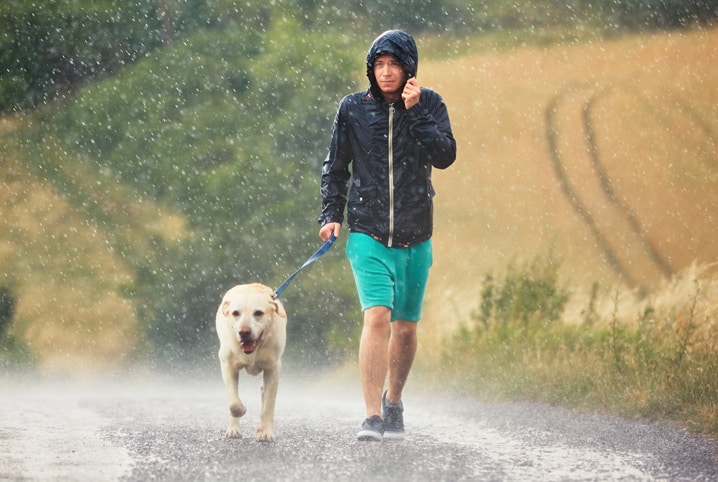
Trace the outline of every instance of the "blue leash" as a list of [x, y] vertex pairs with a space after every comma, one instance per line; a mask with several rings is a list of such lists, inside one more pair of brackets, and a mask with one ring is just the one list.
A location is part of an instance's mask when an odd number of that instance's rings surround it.
[[273, 299], [277, 299], [285, 290], [298, 273], [304, 268], [315, 261], [327, 252], [331, 247], [335, 241], [335, 237], [333, 232], [330, 237], [308, 260], [298, 269], [282, 283], [273, 294]]

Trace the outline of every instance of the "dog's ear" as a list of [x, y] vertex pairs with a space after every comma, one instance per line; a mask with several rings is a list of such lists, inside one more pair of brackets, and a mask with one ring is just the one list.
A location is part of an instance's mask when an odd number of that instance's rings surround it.
[[229, 318], [230, 317], [230, 313], [229, 309], [230, 305], [230, 301], [229, 300], [225, 300], [222, 304], [221, 307], [221, 311], [225, 317]]
[[282, 304], [279, 300], [273, 299], [271, 302], [275, 309], [275, 314], [282, 318], [287, 318], [287, 317], [286, 313]]

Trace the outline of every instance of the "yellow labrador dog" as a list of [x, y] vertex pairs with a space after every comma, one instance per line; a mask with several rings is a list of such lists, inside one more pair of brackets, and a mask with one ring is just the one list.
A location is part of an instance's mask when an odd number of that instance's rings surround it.
[[244, 368], [250, 375], [256, 375], [263, 371], [261, 421], [257, 434], [257, 440], [261, 442], [272, 442], [274, 438], [273, 428], [275, 404], [281, 365], [281, 357], [285, 348], [287, 316], [281, 302], [273, 297], [273, 291], [267, 286], [255, 283], [235, 286], [225, 294], [216, 315], [216, 328], [220, 343], [219, 356], [222, 374], [228, 397], [230, 421], [226, 434], [227, 439], [240, 437], [239, 419], [247, 412], [238, 395], [238, 384], [239, 372]]

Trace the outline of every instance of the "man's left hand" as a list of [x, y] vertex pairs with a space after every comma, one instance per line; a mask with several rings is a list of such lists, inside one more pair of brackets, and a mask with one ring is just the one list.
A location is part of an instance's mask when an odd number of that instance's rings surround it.
[[415, 105], [419, 102], [420, 94], [420, 86], [417, 81], [415, 77], [411, 77], [413, 78], [408, 79], [405, 85], [404, 89], [402, 93], [402, 98], [404, 102], [406, 109], [409, 109]]

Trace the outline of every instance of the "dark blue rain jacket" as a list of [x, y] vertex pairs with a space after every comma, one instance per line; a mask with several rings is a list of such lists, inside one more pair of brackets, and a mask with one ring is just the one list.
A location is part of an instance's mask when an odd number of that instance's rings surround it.
[[406, 79], [417, 74], [418, 54], [413, 38], [404, 32], [393, 30], [381, 35], [374, 41], [367, 54], [367, 73], [370, 83], [368, 90], [351, 94], [342, 99], [334, 120], [330, 148], [323, 165], [321, 186], [322, 210], [319, 220], [320, 225], [332, 222], [343, 222], [346, 206], [349, 231], [369, 234], [387, 246], [407, 246], [425, 241], [431, 237], [433, 228], [433, 198], [435, 194], [431, 181], [432, 166], [444, 170], [456, 160], [456, 148], [445, 103], [439, 94], [428, 88], [421, 88], [419, 103], [407, 110], [401, 101], [389, 104], [383, 100], [373, 73], [373, 62], [381, 54], [393, 54], [403, 65]]

